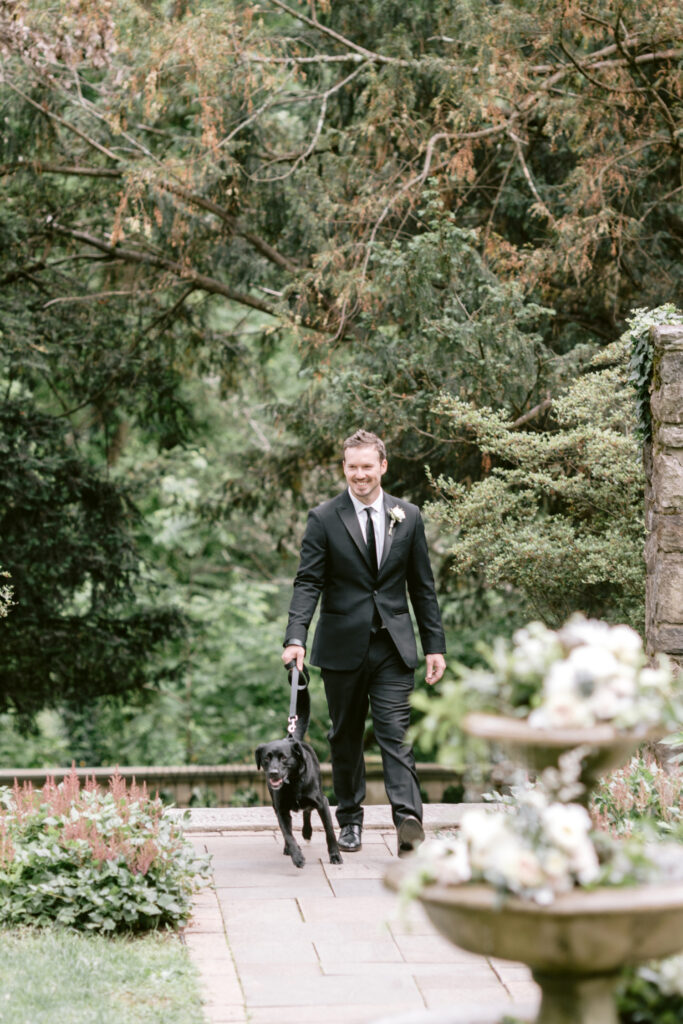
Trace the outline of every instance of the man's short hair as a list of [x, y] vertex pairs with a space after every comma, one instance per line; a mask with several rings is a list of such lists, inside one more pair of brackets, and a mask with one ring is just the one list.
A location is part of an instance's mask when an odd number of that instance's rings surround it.
[[344, 461], [347, 449], [365, 446], [371, 446], [375, 448], [379, 454], [380, 462], [386, 460], [386, 448], [384, 442], [375, 434], [360, 428], [353, 434], [346, 438], [343, 443], [343, 457]]

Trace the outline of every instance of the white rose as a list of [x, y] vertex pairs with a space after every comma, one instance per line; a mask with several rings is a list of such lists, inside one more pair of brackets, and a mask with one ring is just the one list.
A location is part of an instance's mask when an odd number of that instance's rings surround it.
[[573, 885], [569, 867], [569, 859], [563, 852], [557, 849], [552, 849], [544, 852], [542, 859], [542, 868], [552, 887], [555, 892], [562, 892], [569, 891]]
[[467, 848], [464, 841], [454, 845], [448, 856], [439, 861], [437, 873], [438, 881], [445, 885], [454, 884], [461, 884], [470, 880], [472, 873]]
[[[683, 996], [683, 955], [678, 955], [664, 959], [657, 964], [654, 970], [658, 986], [665, 995], [676, 995]], [[652, 968], [649, 968], [647, 974], [648, 978], [652, 975]]]
[[461, 820], [461, 835], [472, 850], [483, 850], [499, 841], [508, 832], [508, 825], [506, 817], [503, 813], [492, 811], [488, 812], [480, 809], [471, 809], [464, 813]]
[[578, 614], [571, 617], [568, 621], [558, 632], [558, 637], [563, 645], [571, 649], [583, 645], [602, 647], [608, 646], [609, 640], [609, 626], [603, 621], [588, 619]]
[[597, 853], [589, 837], [586, 837], [571, 857], [570, 866], [580, 885], [587, 885], [597, 880], [600, 872], [599, 863]]
[[638, 665], [643, 659], [642, 639], [636, 631], [625, 625], [615, 625], [609, 631], [607, 644], [610, 650], [621, 662], [631, 665]]
[[601, 647], [585, 645], [573, 649], [568, 656], [566, 664], [574, 674], [575, 684], [578, 687], [589, 683], [594, 685], [597, 681], [617, 678], [623, 670], [612, 652]]
[[577, 804], [560, 804], [556, 803], [550, 805], [542, 814], [542, 821], [544, 832], [550, 844], [571, 855], [582, 847], [591, 828], [591, 819], [586, 809]]
[[517, 891], [533, 889], [543, 886], [545, 878], [538, 855], [532, 850], [528, 848], [516, 837], [510, 835], [505, 842], [500, 843], [492, 853], [488, 868], [497, 875], [502, 876], [510, 888]]
[[632, 700], [618, 695], [612, 687], [602, 686], [593, 694], [590, 700], [590, 708], [595, 718], [601, 721], [612, 721], [622, 715], [626, 714], [632, 706]]
[[528, 724], [535, 728], [579, 728], [594, 725], [594, 718], [587, 703], [574, 693], [570, 692], [553, 694], [544, 700], [542, 704], [529, 715]]

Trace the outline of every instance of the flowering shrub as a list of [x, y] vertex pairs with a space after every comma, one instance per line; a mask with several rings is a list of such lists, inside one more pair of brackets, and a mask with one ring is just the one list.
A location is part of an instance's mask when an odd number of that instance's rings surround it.
[[593, 793], [591, 810], [593, 818], [599, 828], [616, 835], [632, 835], [636, 826], [646, 823], [662, 836], [680, 832], [683, 821], [683, 774], [678, 766], [662, 767], [650, 753], [644, 753], [631, 759], [628, 765], [603, 779]]
[[130, 786], [116, 773], [105, 792], [90, 779], [83, 788], [74, 770], [58, 785], [50, 778], [41, 791], [29, 786], [0, 789], [0, 919], [5, 925], [55, 923], [99, 932], [136, 931], [178, 924], [189, 918], [192, 892], [208, 872], [208, 860], [196, 856], [178, 826], [158, 799], [150, 799], [144, 787]]

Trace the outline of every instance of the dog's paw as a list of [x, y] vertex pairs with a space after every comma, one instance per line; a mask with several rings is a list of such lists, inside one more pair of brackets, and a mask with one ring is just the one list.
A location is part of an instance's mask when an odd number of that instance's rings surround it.
[[311, 839], [312, 835], [312, 827], [310, 822], [304, 822], [302, 829], [302, 837], [307, 841]]
[[296, 850], [291, 851], [291, 857], [292, 861], [297, 868], [303, 868], [305, 864], [305, 858], [301, 850], [297, 848]]
[[343, 864], [343, 859], [340, 852], [338, 851], [331, 851], [329, 859], [330, 859], [330, 863], [335, 864]]

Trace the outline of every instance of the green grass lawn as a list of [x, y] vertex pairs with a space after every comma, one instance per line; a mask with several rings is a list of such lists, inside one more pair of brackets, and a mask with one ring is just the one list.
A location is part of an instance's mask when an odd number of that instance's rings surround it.
[[0, 1021], [4, 1024], [164, 1024], [205, 1024], [195, 970], [177, 935], [160, 933], [137, 938], [112, 938], [79, 934], [62, 930], [0, 930]]

